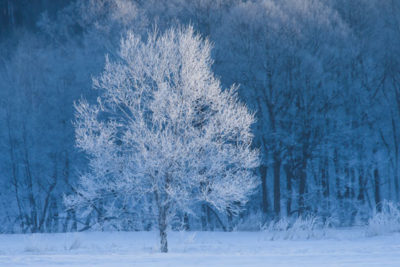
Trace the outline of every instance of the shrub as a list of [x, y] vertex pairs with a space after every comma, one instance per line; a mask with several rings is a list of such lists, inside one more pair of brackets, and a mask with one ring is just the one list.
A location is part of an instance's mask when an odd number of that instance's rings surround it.
[[329, 222], [324, 223], [323, 220], [316, 216], [307, 216], [305, 217], [299, 217], [294, 219], [288, 218], [283, 218], [278, 221], [273, 221], [263, 226], [262, 230], [266, 232], [270, 240], [282, 239], [287, 240], [301, 240], [315, 238], [320, 238], [325, 236], [326, 230], [329, 226]]
[[366, 231], [367, 236], [371, 236], [380, 235], [396, 232], [400, 232], [400, 204], [387, 201], [383, 201], [381, 205], [381, 211], [376, 213], [369, 219]]

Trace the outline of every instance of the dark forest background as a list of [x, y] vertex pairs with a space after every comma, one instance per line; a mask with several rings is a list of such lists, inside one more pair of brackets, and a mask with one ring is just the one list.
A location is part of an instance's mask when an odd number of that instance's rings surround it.
[[[335, 226], [363, 225], [374, 212], [380, 210], [384, 201], [398, 202], [400, 198], [399, 178], [400, 150], [400, 1], [396, 0], [173, 0], [166, 1], [146, 0], [0, 0], [0, 232], [56, 232], [112, 227], [112, 221], [105, 223], [100, 206], [85, 214], [72, 210], [65, 210], [62, 197], [73, 192], [80, 172], [86, 167], [85, 156], [74, 147], [73, 102], [83, 95], [96, 99], [96, 91], [91, 90], [92, 77], [97, 76], [103, 68], [106, 54], [115, 58], [121, 36], [129, 29], [143, 37], [156, 26], [161, 31], [178, 24], [192, 24], [196, 30], [213, 42], [214, 71], [226, 86], [240, 84], [239, 95], [250, 109], [256, 112], [257, 122], [254, 126], [254, 146], [260, 149], [263, 164], [256, 170], [260, 180], [260, 187], [239, 217], [222, 214], [205, 205], [199, 207], [197, 214], [179, 217], [188, 229], [257, 229], [265, 223], [285, 217], [315, 216]], [[141, 210], [131, 210], [132, 220], [125, 230], [152, 229], [151, 219], [141, 216]]]

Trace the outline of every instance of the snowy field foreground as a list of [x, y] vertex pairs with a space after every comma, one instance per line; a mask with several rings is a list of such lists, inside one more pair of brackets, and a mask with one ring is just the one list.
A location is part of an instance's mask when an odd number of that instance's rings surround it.
[[[153, 266], [272, 266], [400, 266], [400, 234], [393, 234], [385, 236], [366, 237], [363, 230], [330, 230], [319, 236], [315, 236], [310, 240], [284, 240], [282, 236], [264, 232], [169, 232], [169, 244], [170, 252], [166, 254], [159, 253], [157, 233], [153, 232], [118, 232], [114, 233], [94, 232], [58, 234], [10, 235], [0, 235], [0, 266]], [[275, 240], [270, 240], [274, 236]]]

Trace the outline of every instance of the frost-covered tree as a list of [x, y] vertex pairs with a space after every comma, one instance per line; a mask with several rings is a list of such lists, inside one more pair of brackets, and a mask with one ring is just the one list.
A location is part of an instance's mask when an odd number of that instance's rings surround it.
[[100, 90], [101, 95], [93, 106], [84, 99], [76, 104], [76, 144], [90, 157], [90, 170], [81, 176], [76, 194], [67, 198], [66, 203], [71, 207], [85, 206], [94, 208], [100, 201], [104, 214], [103, 219], [119, 217], [128, 208], [150, 200], [156, 206], [156, 220], [160, 233], [162, 252], [168, 252], [166, 231], [171, 220], [177, 212], [191, 212], [196, 205], [207, 203], [219, 211], [228, 211], [233, 214], [238, 212], [258, 183], [252, 169], [258, 166], [258, 151], [251, 148], [253, 136], [250, 130], [254, 117], [243, 104], [239, 102], [236, 93], [236, 86], [222, 91], [220, 81], [212, 74], [211, 44], [189, 28], [170, 29], [163, 34], [151, 33], [145, 42], [130, 32], [122, 39], [117, 61], [107, 60], [104, 71], [100, 77], [94, 80], [94, 87]]

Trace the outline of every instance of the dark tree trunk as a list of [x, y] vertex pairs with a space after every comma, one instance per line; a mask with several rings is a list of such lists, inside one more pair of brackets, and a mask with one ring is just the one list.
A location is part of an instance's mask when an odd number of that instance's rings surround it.
[[329, 173], [328, 168], [329, 170], [328, 161], [328, 157], [329, 156], [325, 155], [322, 164], [321, 173], [321, 177], [322, 197], [322, 207], [324, 210], [324, 212], [322, 212], [328, 216], [330, 216], [329, 211], [330, 213], [330, 204], [331, 206], [330, 199], [330, 192], [329, 177]]
[[354, 168], [351, 168], [350, 173], [350, 197], [353, 201], [355, 198], [355, 189], [354, 191], [356, 177], [355, 176], [355, 172]]
[[305, 171], [303, 170], [301, 170], [300, 173], [299, 190], [299, 194], [298, 205], [299, 215], [301, 215], [304, 213], [305, 205], [304, 195], [305, 193], [306, 175]]
[[266, 183], [267, 175], [267, 168], [264, 164], [260, 166], [260, 171], [262, 190], [262, 209], [264, 214], [266, 214], [268, 211], [268, 205], [267, 186], [267, 181]]
[[323, 192], [323, 196], [325, 199], [329, 198], [330, 190], [329, 186], [328, 169], [328, 160], [329, 159], [325, 158], [323, 164], [323, 166], [321, 172], [321, 176], [322, 174], [321, 180]]
[[287, 215], [288, 217], [291, 213], [292, 197], [292, 187], [293, 171], [289, 165], [287, 163], [284, 167], [286, 173], [286, 177], [287, 183], [286, 181], [287, 189], [287, 196], [286, 209]]
[[23, 136], [24, 154], [25, 174], [26, 174], [27, 180], [28, 198], [31, 211], [30, 216], [30, 224], [31, 232], [35, 233], [36, 232], [38, 231], [38, 216], [37, 207], [34, 194], [33, 183], [33, 179], [31, 169], [31, 167], [28, 154], [28, 150], [26, 140], [26, 131], [24, 126], [23, 131]]
[[333, 162], [334, 160], [335, 176], [336, 195], [336, 199], [338, 202], [339, 206], [342, 206], [342, 198], [343, 198], [341, 185], [340, 174], [340, 170], [338, 158], [338, 153], [336, 149], [335, 149], [334, 153], [334, 157]]
[[71, 231], [76, 232], [78, 228], [77, 227], [77, 221], [76, 214], [75, 210], [73, 210], [71, 211], [72, 217], [72, 224]]
[[364, 175], [364, 171], [362, 167], [360, 167], [359, 172], [359, 176], [358, 180], [359, 186], [359, 191], [357, 199], [363, 203], [365, 202], [365, 196], [364, 189], [365, 191]]
[[379, 172], [377, 168], [375, 168], [374, 171], [374, 183], [375, 191], [374, 189], [375, 197], [375, 203], [377, 211], [380, 212], [381, 210], [381, 204], [380, 187], [380, 181]]
[[345, 182], [346, 180], [345, 188], [344, 197], [345, 199], [349, 199], [350, 197], [350, 175], [349, 168], [350, 167], [346, 166], [344, 172], [345, 170]]
[[187, 213], [184, 213], [183, 220], [183, 227], [185, 231], [186, 231], [190, 230], [189, 217]]
[[206, 231], [207, 229], [207, 209], [206, 204], [202, 204], [201, 207], [201, 221], [202, 231]]
[[26, 216], [24, 216], [21, 201], [20, 199], [19, 186], [17, 175], [17, 164], [14, 155], [14, 142], [12, 136], [11, 129], [10, 116], [7, 108], [7, 121], [8, 135], [10, 148], [9, 150], [12, 169], [12, 184], [14, 188], [15, 192], [15, 196], [16, 198], [19, 215], [20, 227], [23, 232], [25, 232], [25, 225], [24, 221]]
[[398, 175], [399, 170], [398, 163], [398, 159], [396, 159], [394, 174], [393, 179], [394, 179], [395, 193], [395, 200], [398, 201], [399, 201], [399, 173]]
[[278, 219], [280, 216], [280, 176], [281, 160], [278, 154], [276, 152], [274, 155], [274, 168], [273, 166], [274, 172], [274, 209], [275, 215]]
[[233, 215], [230, 209], [228, 207], [227, 212], [227, 218], [228, 220], [227, 231], [231, 232], [233, 231], [233, 227], [232, 223], [233, 219]]
[[211, 209], [207, 204], [206, 209], [206, 214], [208, 229], [212, 231], [214, 231], [214, 225], [212, 221], [211, 210]]
[[299, 195], [298, 204], [299, 216], [303, 215], [304, 212], [306, 208], [305, 197], [307, 182], [307, 168], [308, 160], [310, 153], [309, 154], [310, 145], [309, 141], [310, 137], [310, 133], [307, 129], [304, 135], [302, 149], [302, 155], [300, 163], [299, 178]]
[[393, 137], [395, 154], [394, 165], [394, 177], [393, 175], [395, 190], [395, 200], [398, 201], [399, 201], [399, 176], [399, 145], [397, 133], [397, 129], [395, 121], [392, 115], [392, 121]]
[[307, 169], [307, 159], [303, 157], [300, 169], [299, 191], [299, 195], [298, 204], [299, 215], [303, 215], [303, 214], [305, 210], [305, 197], [306, 189]]

